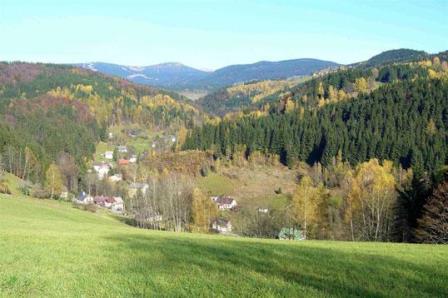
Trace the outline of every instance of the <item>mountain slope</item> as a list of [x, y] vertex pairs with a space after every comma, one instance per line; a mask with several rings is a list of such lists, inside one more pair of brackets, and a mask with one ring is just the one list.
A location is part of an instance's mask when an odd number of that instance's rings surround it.
[[360, 92], [368, 93], [385, 84], [406, 80], [410, 80], [420, 77], [443, 77], [448, 68], [448, 58], [447, 52], [429, 55], [423, 52], [408, 50], [392, 50], [373, 57], [366, 62], [359, 63], [348, 66], [342, 66], [335, 69], [327, 69], [314, 73], [312, 77], [301, 77], [301, 80], [274, 80], [260, 81], [238, 84], [211, 92], [199, 99], [197, 103], [206, 111], [212, 114], [222, 116], [230, 112], [246, 112], [276, 110], [282, 111], [293, 107], [310, 108], [321, 107], [327, 104], [355, 98]]
[[178, 63], [165, 63], [156, 65], [141, 67], [133, 67], [99, 62], [97, 63], [93, 63], [79, 64], [78, 66], [103, 73], [124, 78], [136, 83], [160, 87], [173, 89], [186, 88], [191, 81], [199, 80], [205, 77], [209, 73]]
[[423, 60], [418, 63], [408, 64], [387, 65], [380, 69], [349, 69], [311, 80], [295, 87], [289, 96], [285, 96], [278, 102], [278, 106], [251, 113], [236, 119], [227, 119], [217, 124], [212, 124], [193, 130], [185, 144], [185, 149], [214, 149], [217, 156], [224, 156], [230, 154], [240, 145], [248, 152], [260, 151], [279, 155], [280, 161], [292, 167], [296, 161], [307, 161], [311, 166], [318, 161], [324, 165], [329, 165], [340, 151], [343, 158], [352, 164], [356, 164], [372, 158], [387, 159], [406, 168], [411, 167], [417, 172], [422, 170], [435, 171], [448, 161], [448, 147], [446, 113], [448, 109], [448, 66], [445, 60], [432, 64], [430, 60]]
[[[5, 166], [7, 171], [24, 178], [42, 177], [49, 163], [56, 160], [61, 153], [66, 153], [75, 159], [77, 165], [82, 169], [94, 152], [96, 142], [104, 138], [107, 126], [122, 123], [136, 123], [148, 128], [160, 129], [183, 126], [188, 127], [201, 120], [201, 116], [198, 110], [186, 102], [177, 94], [135, 84], [121, 79], [108, 77], [102, 74], [71, 66], [44, 64], [14, 63], [0, 63], [0, 154], [7, 162]], [[29, 159], [35, 160], [36, 165], [34, 174], [27, 170]]]
[[217, 88], [235, 84], [236, 83], [261, 80], [280, 79], [284, 79], [289, 77], [298, 76], [310, 75], [314, 72], [327, 68], [334, 67], [338, 67], [337, 63], [315, 59], [295, 59], [276, 62], [263, 61], [252, 64], [236, 65], [228, 66], [217, 70], [195, 84], [201, 86], [205, 86], [209, 88]]
[[111, 216], [101, 212], [95, 214], [75, 209], [68, 203], [50, 200], [39, 200], [23, 197], [17, 198], [0, 194], [0, 222], [1, 248], [0, 297], [87, 297], [94, 296], [109, 297], [150, 296], [159, 295], [180, 297], [213, 296], [273, 296], [290, 297], [303, 296], [312, 297], [333, 296], [342, 297], [359, 296], [393, 296], [397, 297], [416, 296], [448, 296], [446, 278], [448, 274], [446, 266], [440, 266], [440, 260], [448, 258], [447, 246], [380, 243], [305, 241], [299, 243], [291, 241], [266, 240], [144, 230], [130, 227]]
[[310, 75], [314, 72], [324, 69], [338, 66], [337, 63], [315, 59], [298, 59], [273, 62], [263, 61], [251, 64], [234, 65], [225, 67], [212, 72], [207, 72], [199, 70], [177, 63], [168, 63], [143, 67], [133, 67], [103, 63], [95, 63], [79, 64], [79, 66], [95, 71], [128, 79], [133, 82], [177, 90], [184, 89], [215, 89], [239, 83], [257, 80], [280, 79], [296, 76]]

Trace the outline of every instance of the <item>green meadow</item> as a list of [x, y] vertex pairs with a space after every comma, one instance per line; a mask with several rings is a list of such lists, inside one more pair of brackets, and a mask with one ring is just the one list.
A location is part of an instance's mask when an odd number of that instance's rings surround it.
[[448, 246], [377, 243], [361, 243], [316, 241], [289, 242], [206, 235], [142, 230], [125, 225], [121, 220], [105, 212], [91, 213], [73, 208], [70, 203], [0, 195], [0, 297], [61, 297], [198, 296], [240, 296], [325, 297], [329, 296], [344, 297], [358, 296], [367, 297], [448, 297]]

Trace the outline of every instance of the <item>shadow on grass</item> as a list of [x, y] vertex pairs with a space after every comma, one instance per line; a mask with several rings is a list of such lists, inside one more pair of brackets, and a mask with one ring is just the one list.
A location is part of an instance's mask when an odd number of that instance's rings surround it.
[[[175, 233], [168, 236], [159, 237], [152, 235], [126, 235], [109, 238], [121, 248], [125, 246], [132, 253], [132, 257], [124, 258], [116, 270], [123, 274], [142, 274], [152, 278], [156, 276], [160, 279], [171, 277], [179, 282], [173, 283], [172, 287], [192, 284], [202, 288], [189, 293], [218, 293], [222, 295], [273, 295], [285, 296], [314, 294], [345, 297], [352, 296], [373, 297], [396, 296], [417, 296], [448, 297], [448, 274], [445, 269], [435, 272], [436, 264], [417, 264], [394, 257], [370, 253], [366, 250], [356, 248], [351, 251], [348, 245], [346, 250], [327, 248], [310, 245], [287, 245], [283, 243], [276, 244], [265, 242], [242, 241], [233, 239], [211, 240], [204, 238], [176, 237]], [[159, 285], [158, 290], [175, 289]]]

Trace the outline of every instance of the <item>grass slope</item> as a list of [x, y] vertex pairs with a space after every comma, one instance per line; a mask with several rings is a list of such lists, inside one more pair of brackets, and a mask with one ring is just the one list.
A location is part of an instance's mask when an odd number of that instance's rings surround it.
[[287, 297], [310, 296], [396, 296], [448, 296], [448, 246], [443, 246], [371, 243], [344, 243], [309, 241], [297, 243], [225, 237], [209, 235], [181, 234], [134, 229], [105, 213], [93, 214], [75, 209], [68, 204], [55, 201], [43, 201], [0, 195], [0, 296], [37, 296], [56, 297], [79, 296], [174, 296], [282, 296]]

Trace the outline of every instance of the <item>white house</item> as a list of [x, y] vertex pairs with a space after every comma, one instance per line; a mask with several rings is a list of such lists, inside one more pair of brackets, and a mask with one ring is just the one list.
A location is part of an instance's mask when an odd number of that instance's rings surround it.
[[111, 210], [118, 213], [122, 213], [124, 210], [124, 203], [122, 198], [120, 197], [113, 197], [114, 201], [111, 206]]
[[105, 159], [112, 160], [113, 158], [113, 151], [106, 151], [104, 154]]
[[230, 210], [236, 207], [237, 205], [237, 204], [236, 200], [230, 197], [224, 196], [214, 196], [210, 198], [217, 204], [219, 210]]
[[230, 221], [222, 218], [217, 218], [212, 224], [212, 229], [220, 233], [230, 233], [232, 230], [232, 226]]
[[98, 179], [102, 180], [105, 176], [106, 178], [110, 170], [110, 166], [108, 164], [104, 163], [101, 164], [97, 164], [93, 166], [94, 169], [97, 174], [98, 178]]
[[122, 145], [121, 145], [117, 147], [118, 152], [121, 153], [127, 153], [128, 151], [127, 147]]
[[136, 163], [137, 161], [137, 156], [136, 155], [132, 155], [129, 159], [129, 162], [132, 163]]

